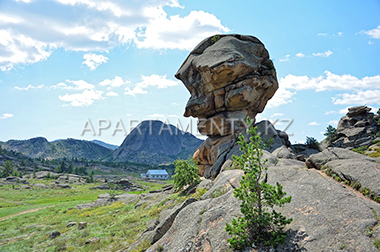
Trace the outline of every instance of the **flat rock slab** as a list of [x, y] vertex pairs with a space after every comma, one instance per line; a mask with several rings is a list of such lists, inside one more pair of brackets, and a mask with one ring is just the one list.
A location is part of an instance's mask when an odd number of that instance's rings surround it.
[[[295, 160], [285, 160], [281, 159], [277, 164], [269, 167], [268, 172], [268, 182], [273, 185], [277, 182], [283, 185], [283, 190], [292, 196], [292, 202], [279, 209], [284, 215], [294, 220], [286, 228], [288, 235], [286, 243], [282, 246], [277, 248], [277, 251], [340, 251], [341, 246], [346, 248], [342, 251], [379, 251], [374, 247], [373, 239], [380, 239], [380, 232], [374, 232], [372, 237], [366, 236], [366, 230], [375, 226], [378, 222], [374, 213], [380, 214], [380, 204], [365, 198], [353, 190], [314, 169], [307, 169], [303, 162]], [[204, 199], [191, 204], [178, 213], [171, 227], [160, 240], [159, 240], [146, 251], [153, 252], [161, 245], [167, 252], [190, 251], [232, 251], [227, 241], [230, 237], [225, 231], [225, 225], [240, 215], [240, 202], [232, 195], [234, 191], [230, 190], [220, 197]], [[219, 186], [217, 180], [210, 190]], [[224, 177], [223, 173], [232, 171], [225, 171], [218, 175]], [[224, 180], [227, 185], [229, 180]]]
[[380, 164], [375, 162], [349, 159], [350, 160], [337, 160], [331, 161], [325, 164], [326, 167], [330, 167], [333, 172], [337, 174], [341, 178], [347, 180], [356, 182], [360, 182], [362, 187], [366, 187], [370, 189], [376, 196], [380, 196]]

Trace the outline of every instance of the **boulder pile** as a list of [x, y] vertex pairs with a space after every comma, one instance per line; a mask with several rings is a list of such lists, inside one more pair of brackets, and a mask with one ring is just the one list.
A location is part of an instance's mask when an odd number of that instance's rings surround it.
[[377, 122], [380, 116], [370, 112], [371, 108], [364, 106], [357, 106], [348, 108], [348, 112], [345, 116], [340, 119], [337, 129], [338, 134], [337, 139], [333, 141], [332, 146], [337, 147], [346, 148], [350, 149], [355, 148], [362, 146], [369, 146], [376, 137], [376, 133], [380, 130], [380, 127]]
[[[184, 113], [185, 117], [193, 116], [199, 118], [198, 129], [201, 134], [209, 136], [207, 140], [198, 148], [193, 157], [198, 165], [199, 175], [207, 177], [216, 177], [220, 170], [221, 164], [226, 160], [226, 156], [236, 143], [237, 136], [247, 128], [246, 120], [248, 116], [255, 122], [256, 113], [261, 113], [266, 105], [268, 100], [272, 98], [278, 88], [275, 68], [263, 43], [257, 37], [233, 34], [229, 35], [216, 35], [205, 39], [191, 52], [174, 77], [182, 81], [191, 94]], [[275, 137], [282, 138], [281, 142], [288, 143], [287, 135], [280, 132], [275, 131]]]

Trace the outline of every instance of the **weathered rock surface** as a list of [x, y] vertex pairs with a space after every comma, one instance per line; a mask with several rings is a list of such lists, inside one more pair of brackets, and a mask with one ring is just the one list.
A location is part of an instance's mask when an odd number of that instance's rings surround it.
[[317, 154], [310, 155], [306, 162], [307, 167], [312, 168], [321, 169], [321, 167], [325, 165], [329, 162], [335, 160], [360, 160], [364, 162], [365, 161], [374, 162], [378, 161], [378, 159], [365, 156], [361, 154], [346, 149], [334, 147], [330, 147]]
[[[316, 170], [305, 168], [304, 162], [292, 159], [280, 159], [277, 164], [269, 166], [268, 173], [268, 182], [272, 184], [279, 182], [287, 194], [292, 196], [292, 202], [279, 209], [285, 215], [293, 219], [292, 223], [286, 227], [288, 236], [285, 244], [279, 247], [275, 251], [339, 251], [343, 246], [345, 251], [377, 251], [373, 243], [373, 239], [380, 239], [380, 232], [374, 232], [371, 238], [366, 235], [366, 230], [375, 227], [378, 222], [374, 213], [380, 213], [380, 204], [358, 195], [358, 193]], [[226, 239], [230, 238], [225, 231], [225, 224], [240, 215], [239, 201], [233, 195], [233, 190], [226, 190], [224, 194], [217, 194], [213, 197], [206, 196], [182, 209], [176, 217], [170, 229], [155, 243], [147, 251], [154, 252], [159, 246], [164, 248], [164, 251], [232, 251]], [[242, 171], [236, 170], [229, 170], [219, 174], [209, 191], [217, 191], [222, 185], [226, 188], [230, 185], [238, 182], [242, 175]], [[246, 251], [259, 251], [252, 249]], [[231, 179], [236, 179], [232, 184]]]
[[122, 179], [118, 180], [110, 181], [108, 182], [91, 188], [91, 189], [110, 190], [110, 189], [128, 191], [141, 191], [145, 190], [145, 189], [135, 183], [134, 182], [127, 179]]
[[[218, 35], [205, 39], [192, 51], [178, 71], [175, 76], [182, 81], [191, 94], [190, 98], [186, 106], [184, 117], [194, 116], [199, 118], [198, 128], [201, 133], [210, 137], [197, 149], [193, 157], [198, 165], [199, 175], [214, 179], [219, 173], [222, 165], [226, 159], [227, 152], [236, 145], [236, 138], [240, 132], [244, 132], [247, 127], [246, 120], [248, 116], [255, 122], [255, 115], [262, 112], [267, 102], [274, 94], [278, 88], [278, 84], [273, 63], [269, 58], [269, 54], [261, 41], [254, 37], [235, 34], [229, 35]], [[274, 131], [275, 141], [276, 148], [284, 144], [288, 144], [287, 133]]]
[[355, 148], [362, 146], [368, 146], [372, 144], [372, 140], [376, 138], [376, 133], [380, 131], [380, 126], [377, 122], [378, 116], [376, 116], [370, 112], [371, 108], [364, 106], [357, 106], [348, 108], [349, 112], [345, 116], [340, 119], [337, 129], [337, 139], [330, 144], [335, 147], [348, 148], [350, 149]]

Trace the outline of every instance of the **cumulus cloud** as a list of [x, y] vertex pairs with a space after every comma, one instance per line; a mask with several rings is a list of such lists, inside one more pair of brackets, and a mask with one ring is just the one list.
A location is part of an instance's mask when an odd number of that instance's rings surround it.
[[317, 36], [327, 36], [327, 33], [318, 33]]
[[147, 90], [146, 89], [151, 86], [154, 86], [160, 89], [178, 85], [180, 81], [176, 81], [172, 80], [166, 78], [166, 75], [162, 76], [154, 74], [147, 76], [142, 75], [142, 81], [136, 84], [135, 84], [133, 88], [127, 87], [125, 89], [125, 93], [123, 93], [127, 95], [131, 95], [135, 96], [137, 94], [147, 94]]
[[279, 87], [280, 87], [274, 96], [268, 103], [268, 107], [276, 107], [287, 103], [292, 102], [293, 97], [297, 92], [295, 91], [308, 90], [315, 90], [316, 92], [320, 92], [328, 90], [344, 90], [353, 92], [352, 94], [346, 93], [338, 95], [332, 98], [334, 103], [339, 105], [344, 104], [369, 104], [373, 103], [380, 104], [379, 92], [380, 82], [380, 75], [372, 76], [367, 76], [360, 79], [349, 74], [339, 75], [334, 74], [328, 71], [325, 71], [325, 75], [314, 77], [289, 75], [279, 79]]
[[377, 28], [370, 30], [366, 31], [362, 31], [359, 33], [363, 33], [366, 34], [372, 38], [376, 39], [380, 39], [380, 24]]
[[70, 93], [72, 94], [67, 93], [64, 95], [59, 95], [58, 99], [69, 103], [65, 105], [78, 106], [86, 106], [93, 105], [94, 101], [105, 98], [102, 95], [103, 91], [96, 90], [94, 85], [87, 82], [83, 80], [78, 80], [74, 81], [70, 80], [64, 80], [66, 81], [57, 84], [50, 87], [50, 89], [60, 89], [78, 91], [75, 93]]
[[1, 117], [0, 115], [0, 119], [5, 119], [9, 118], [14, 117], [14, 115], [9, 113], [4, 113], [4, 115], [3, 113]]
[[340, 105], [359, 104], [380, 104], [380, 90], [378, 89], [379, 90], [374, 90], [358, 91], [352, 94], [346, 93], [340, 94], [336, 97], [332, 98], [334, 104]]
[[106, 96], [120, 96], [116, 93], [111, 91], [111, 92], [106, 93]]
[[18, 87], [16, 85], [15, 89], [23, 91], [28, 91], [30, 89], [39, 89], [44, 87], [43, 83], [42, 85], [37, 86], [29, 85], [28, 86], [24, 88]]
[[102, 55], [98, 55], [93, 53], [88, 53], [83, 56], [83, 60], [84, 59], [86, 60], [81, 64], [83, 64], [90, 68], [90, 70], [95, 70], [100, 64], [105, 63], [107, 62], [108, 58]]
[[103, 99], [102, 94], [104, 92], [92, 89], [87, 89], [80, 93], [68, 94], [67, 92], [64, 96], [59, 96], [59, 99], [63, 101], [69, 102], [69, 105], [74, 106], [88, 106], [94, 103], [95, 100]]
[[[135, 1], [100, 0], [58, 0], [50, 3], [50, 7], [59, 11], [61, 15], [57, 15], [53, 12], [36, 12], [32, 10], [44, 9], [44, 2], [32, 1], [26, 5], [20, 2], [14, 2], [8, 13], [0, 13], [0, 70], [4, 71], [12, 69], [17, 64], [31, 64], [48, 58], [54, 49], [61, 48], [68, 50], [90, 52], [102, 52], [110, 50], [117, 46], [134, 43], [139, 48], [168, 49], [191, 49], [205, 37], [218, 33], [225, 33], [229, 31], [214, 14], [202, 11], [192, 11], [187, 15], [183, 16], [177, 15], [168, 15], [163, 8], [174, 8], [170, 11], [175, 13], [176, 8], [182, 8], [177, 0]], [[106, 62], [106, 56], [88, 53], [83, 63], [93, 70], [100, 64]]]
[[119, 87], [125, 84], [130, 83], [130, 81], [129, 80], [123, 81], [123, 79], [119, 76], [115, 76], [115, 78], [113, 79], [106, 79], [103, 81], [99, 83], [102, 86]]
[[337, 126], [339, 122], [336, 120], [330, 120], [328, 123], [328, 124], [333, 126]]
[[282, 62], [289, 61], [290, 55], [286, 55], [286, 56], [278, 61]]
[[321, 53], [320, 52], [318, 53], [313, 53], [313, 56], [320, 57], [328, 57], [332, 55], [333, 53], [333, 52], [329, 50]]
[[319, 123], [318, 123], [315, 121], [311, 122], [307, 125], [316, 126], [321, 124]]
[[138, 33], [136, 43], [138, 47], [143, 48], [166, 49], [181, 49], [190, 50], [206, 37], [219, 33], [225, 33], [231, 30], [222, 25], [220, 20], [214, 15], [203, 11], [191, 11], [189, 15], [181, 18], [179, 15], [173, 15], [168, 18], [167, 15], [162, 8], [153, 8], [147, 9], [147, 13], [157, 17], [151, 20], [144, 33]]
[[296, 58], [297, 57], [301, 58], [305, 56], [306, 55], [301, 52], [300, 52], [296, 54]]
[[336, 111], [329, 111], [325, 112], [325, 115], [334, 114], [336, 114]]

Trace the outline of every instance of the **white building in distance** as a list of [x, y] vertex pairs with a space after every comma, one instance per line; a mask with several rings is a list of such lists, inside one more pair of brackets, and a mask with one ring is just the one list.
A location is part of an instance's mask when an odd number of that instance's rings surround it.
[[165, 180], [169, 180], [170, 177], [166, 170], [148, 170], [147, 173], [143, 173], [141, 174], [141, 178], [147, 177], [151, 179], [158, 179]]

